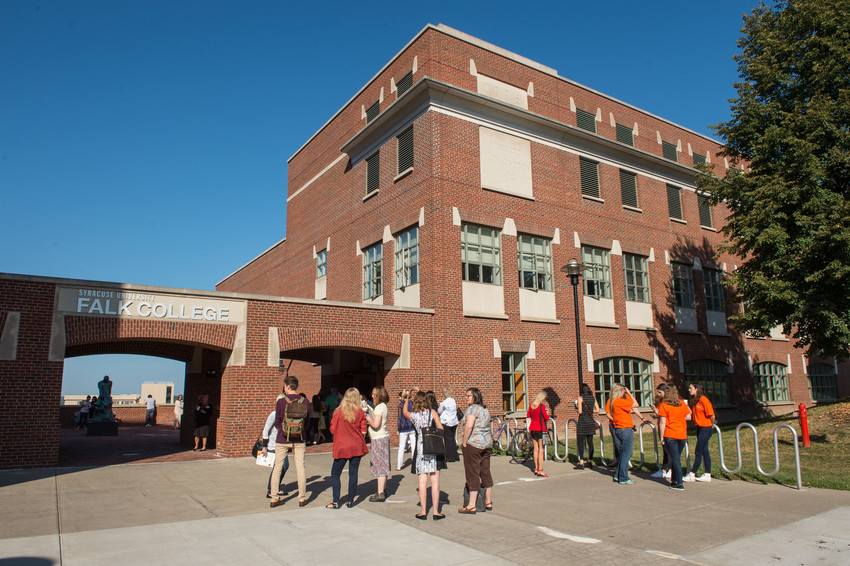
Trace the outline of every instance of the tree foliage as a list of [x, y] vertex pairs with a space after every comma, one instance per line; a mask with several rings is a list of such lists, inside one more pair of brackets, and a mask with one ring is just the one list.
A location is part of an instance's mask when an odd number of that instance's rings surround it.
[[709, 167], [703, 167], [696, 184], [716, 203], [723, 202], [731, 213], [724, 231], [728, 241], [724, 249], [742, 258], [742, 263], [729, 280], [739, 302], [747, 306], [734, 320], [739, 329], [762, 334], [779, 325], [800, 341], [798, 346], [845, 358], [850, 354], [850, 136], [850, 0], [786, 0], [769, 6], [762, 4], [745, 17], [736, 60], [741, 81], [735, 83], [738, 97], [731, 100], [732, 119], [714, 127], [726, 143], [725, 155], [730, 167], [721, 178]]

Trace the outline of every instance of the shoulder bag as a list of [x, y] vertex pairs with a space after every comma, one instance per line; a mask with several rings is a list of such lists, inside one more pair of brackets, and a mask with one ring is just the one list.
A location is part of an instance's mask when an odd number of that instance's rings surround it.
[[428, 410], [429, 422], [429, 426], [422, 426], [423, 455], [445, 456], [446, 452], [443, 432], [437, 427], [431, 414]]

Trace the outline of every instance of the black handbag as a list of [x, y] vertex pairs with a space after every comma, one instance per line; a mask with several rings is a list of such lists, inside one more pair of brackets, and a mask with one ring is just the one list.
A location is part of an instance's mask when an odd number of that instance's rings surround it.
[[263, 442], [261, 437], [257, 439], [251, 450], [252, 455], [255, 459], [262, 450], [263, 448]]
[[422, 427], [422, 437], [423, 455], [431, 455], [439, 457], [444, 457], [446, 453], [444, 432], [437, 427], [432, 417], [431, 422], [428, 426]]

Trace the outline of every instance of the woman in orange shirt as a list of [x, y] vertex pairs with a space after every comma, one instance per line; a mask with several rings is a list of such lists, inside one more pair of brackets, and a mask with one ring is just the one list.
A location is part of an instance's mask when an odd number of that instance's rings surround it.
[[[705, 395], [703, 386], [698, 383], [690, 383], [689, 392], [691, 396], [691, 405], [693, 409], [693, 421], [697, 428], [697, 441], [692, 469], [682, 480], [686, 482], [698, 481], [703, 482], [711, 481], [711, 461], [708, 449], [708, 444], [713, 432], [713, 427], [716, 421], [712, 404]], [[704, 460], [705, 472], [699, 476], [695, 475], [700, 467], [701, 460]]]
[[683, 490], [683, 479], [681, 463], [681, 454], [687, 441], [687, 420], [690, 420], [691, 412], [686, 403], [682, 401], [675, 386], [668, 384], [665, 388], [664, 399], [658, 408], [658, 412], [660, 420], [659, 426], [662, 443], [670, 458], [672, 474], [670, 488], [676, 490]]
[[606, 411], [611, 425], [617, 463], [614, 480], [622, 485], [634, 485], [634, 481], [630, 479], [628, 474], [634, 439], [634, 423], [632, 417], [633, 410], [637, 407], [637, 402], [630, 394], [629, 389], [619, 383], [614, 383], [611, 388], [609, 402], [606, 406]]

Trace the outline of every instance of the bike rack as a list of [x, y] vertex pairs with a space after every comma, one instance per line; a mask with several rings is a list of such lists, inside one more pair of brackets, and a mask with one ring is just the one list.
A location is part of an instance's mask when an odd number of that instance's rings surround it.
[[753, 432], [754, 438], [754, 449], [756, 466], [760, 474], [767, 477], [771, 477], [777, 474], [780, 468], [779, 456], [778, 433], [781, 428], [787, 428], [792, 432], [794, 443], [797, 489], [802, 491], [801, 473], [798, 438], [797, 431], [791, 426], [785, 423], [780, 424], [776, 426], [773, 433], [774, 445], [775, 469], [771, 472], [765, 472], [762, 468], [760, 462], [758, 435], [757, 431], [753, 425], [749, 423], [740, 423], [735, 430], [737, 461], [737, 467], [733, 470], [728, 469], [725, 464], [723, 449], [721, 429], [715, 424], [713, 428], [718, 432], [719, 451], [721, 468], [726, 472], [732, 474], [737, 474], [741, 469], [743, 465], [741, 453], [740, 430], [745, 427], [749, 428]]

